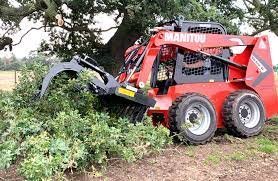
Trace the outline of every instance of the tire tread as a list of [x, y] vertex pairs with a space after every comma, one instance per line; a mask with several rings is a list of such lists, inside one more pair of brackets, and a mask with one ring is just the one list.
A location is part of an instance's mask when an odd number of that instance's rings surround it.
[[234, 102], [235, 103], [237, 98], [241, 95], [245, 93], [253, 94], [254, 95], [258, 97], [259, 97], [255, 92], [248, 90], [242, 89], [244, 90], [239, 90], [232, 93], [227, 97], [223, 105], [222, 114], [224, 122], [224, 124], [227, 129], [229, 133], [237, 137], [242, 137], [246, 138], [252, 136], [256, 136], [254, 135], [250, 135], [241, 131], [240, 130], [236, 125], [233, 111]]
[[[202, 95], [201, 94], [192, 92], [193, 93], [187, 93], [177, 98], [176, 99], [172, 104], [172, 105], [169, 110], [169, 122], [171, 135], [175, 137], [174, 138], [176, 141], [175, 135], [178, 134], [179, 134], [179, 129], [178, 131], [177, 124], [178, 124], [176, 119], [175, 119], [179, 113], [181, 108], [180, 106], [182, 102], [192, 96], [198, 96], [206, 99], [209, 101], [206, 96]], [[216, 129], [215, 129], [208, 139], [198, 142], [192, 142], [188, 140], [182, 140], [187, 144], [200, 145], [206, 144], [206, 143], [211, 141], [214, 136]], [[215, 110], [214, 111], [215, 113]]]

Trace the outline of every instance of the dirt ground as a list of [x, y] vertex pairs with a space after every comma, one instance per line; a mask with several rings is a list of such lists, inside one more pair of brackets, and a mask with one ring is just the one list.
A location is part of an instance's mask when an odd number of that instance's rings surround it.
[[[278, 135], [277, 122], [276, 125], [268, 125], [263, 134], [257, 137], [246, 139], [241, 139], [226, 135], [221, 134], [215, 137], [212, 142], [205, 145], [195, 146], [178, 145], [176, 144], [166, 149], [160, 154], [149, 156], [135, 163], [127, 163], [115, 160], [111, 162], [106, 171], [102, 174], [97, 172], [78, 175], [73, 176], [69, 175], [70, 180], [127, 180], [145, 180], [149, 181], [154, 180], [163, 180], [167, 181], [174, 180], [207, 181], [228, 180], [232, 181], [237, 180], [247, 181], [245, 180], [268, 181], [278, 181]], [[271, 149], [264, 149], [266, 145], [257, 143], [264, 139], [271, 140], [273, 144]]]
[[[278, 162], [276, 158], [263, 154], [258, 157], [240, 161], [220, 161], [220, 163], [212, 163], [206, 162], [206, 157], [212, 152], [216, 151], [207, 146], [201, 146], [194, 157], [186, 156], [186, 148], [175, 148], [165, 151], [162, 155], [152, 158], [147, 158], [135, 164], [124, 164], [124, 163], [116, 165], [110, 167], [108, 172], [103, 177], [103, 179], [112, 180], [184, 180], [206, 180], [206, 181], [210, 180], [214, 181], [219, 180], [258, 180], [264, 181], [268, 180], [271, 181], [278, 180]], [[222, 146], [223, 152], [230, 151], [229, 146], [223, 147]], [[89, 176], [85, 180], [91, 180]]]
[[[278, 180], [278, 121], [269, 123], [262, 134], [256, 137], [245, 139], [240, 139], [221, 133], [212, 140], [212, 142], [205, 145], [193, 146], [188, 146], [181, 144], [175, 144], [167, 148], [160, 153], [148, 156], [134, 163], [127, 163], [118, 159], [112, 159], [109, 163], [106, 171], [92, 171], [77, 173], [68, 173], [65, 179], [70, 180], [79, 180], [83, 181], [100, 180], [144, 180], [148, 181], [155, 180], [163, 180], [167, 181], [174, 180], [183, 180], [200, 181], [204, 180], [208, 181], [227, 180], [240, 180], [244, 181], [248, 180], [265, 181], [273, 181]], [[12, 166], [8, 171], [0, 171], [0, 180], [24, 180], [19, 175], [16, 166]]]

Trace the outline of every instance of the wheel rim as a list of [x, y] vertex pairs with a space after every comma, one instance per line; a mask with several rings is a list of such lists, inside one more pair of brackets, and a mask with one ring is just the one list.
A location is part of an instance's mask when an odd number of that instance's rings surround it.
[[185, 128], [189, 130], [192, 133], [196, 135], [201, 135], [205, 133], [206, 133], [210, 126], [211, 119], [209, 111], [206, 107], [199, 103], [194, 103], [196, 104], [192, 104], [187, 110], [185, 116]]
[[258, 105], [255, 101], [251, 100], [247, 101], [246, 101], [240, 104], [238, 113], [239, 115], [240, 120], [244, 125], [245, 127], [250, 128], [254, 128], [259, 123], [260, 119], [260, 110]]

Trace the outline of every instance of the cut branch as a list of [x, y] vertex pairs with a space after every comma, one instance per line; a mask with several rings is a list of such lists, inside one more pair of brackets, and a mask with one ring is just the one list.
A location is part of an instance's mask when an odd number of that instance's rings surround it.
[[119, 28], [119, 26], [113, 26], [115, 27], [111, 27], [107, 29], [103, 30], [99, 29], [101, 30], [93, 30], [93, 31], [98, 33], [102, 32], [106, 32], [111, 30], [114, 29]]
[[265, 19], [263, 18], [258, 17], [254, 17], [246, 16], [245, 18], [249, 19], [250, 20], [260, 20], [265, 21]]
[[77, 25], [70, 27], [70, 23], [66, 22], [64, 23], [66, 24], [60, 27], [70, 32], [78, 32], [76, 31], [83, 32], [81, 31], [86, 32], [91, 34], [92, 33], [98, 33], [110, 31], [110, 30], [119, 28], [119, 26], [114, 26], [107, 29], [102, 30], [100, 29], [91, 29], [87, 26], [90, 26], [87, 24]]

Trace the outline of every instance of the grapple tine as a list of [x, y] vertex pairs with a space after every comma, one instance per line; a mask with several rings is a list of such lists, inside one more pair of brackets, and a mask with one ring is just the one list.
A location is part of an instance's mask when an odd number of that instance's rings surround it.
[[49, 70], [48, 74], [44, 77], [40, 92], [40, 98], [42, 98], [46, 92], [53, 78], [59, 74], [63, 72], [75, 72], [73, 73], [78, 74], [85, 68], [80, 65], [73, 59], [71, 62], [66, 62], [60, 63], [54, 66]]

